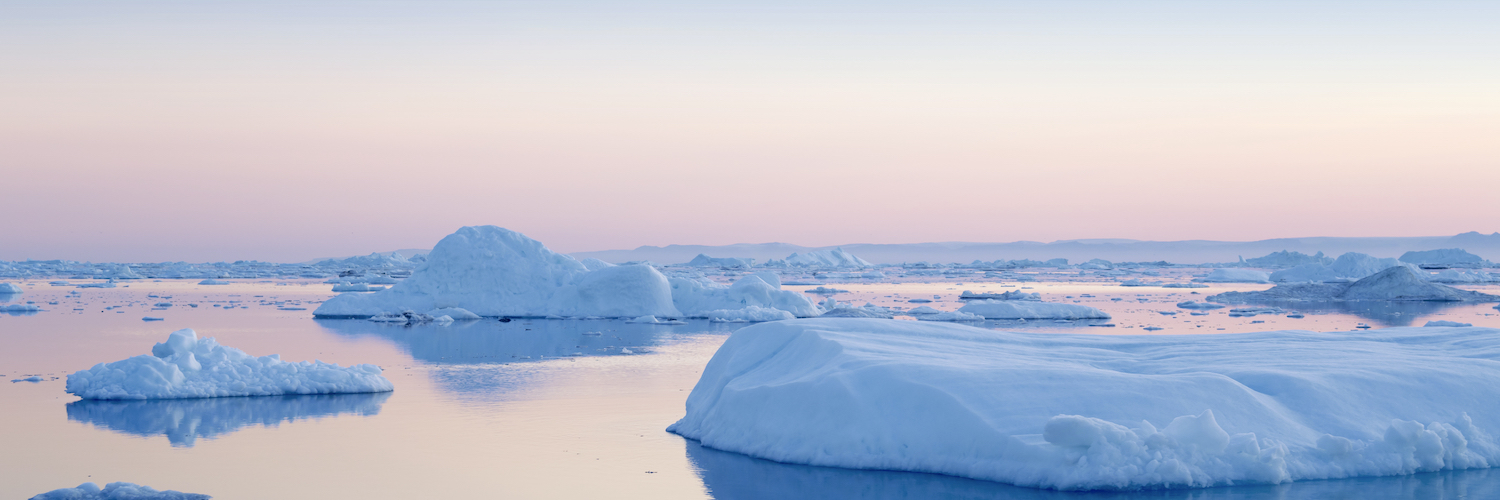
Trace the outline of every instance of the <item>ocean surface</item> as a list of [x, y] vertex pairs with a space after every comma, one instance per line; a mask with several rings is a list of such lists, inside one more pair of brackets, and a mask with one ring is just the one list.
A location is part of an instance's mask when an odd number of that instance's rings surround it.
[[[358, 320], [313, 320], [311, 311], [331, 294], [329, 285], [310, 280], [198, 285], [196, 281], [139, 281], [111, 289], [56, 287], [29, 281], [26, 293], [5, 300], [38, 304], [44, 311], [0, 317], [0, 498], [20, 498], [85, 482], [125, 481], [228, 499], [383, 498], [948, 498], [1103, 499], [1500, 498], [1500, 474], [1487, 470], [1288, 484], [1118, 493], [1072, 493], [1037, 490], [928, 474], [848, 470], [774, 463], [710, 449], [663, 431], [683, 414], [683, 403], [713, 351], [740, 325], [693, 320], [679, 326], [629, 324], [619, 320], [483, 320], [437, 325], [397, 326]], [[1086, 304], [1110, 312], [1112, 320], [1062, 323], [1048, 321], [975, 323], [986, 328], [1085, 334], [1214, 334], [1283, 329], [1342, 331], [1359, 336], [1360, 328], [1417, 325], [1436, 319], [1500, 327], [1494, 304], [1283, 305], [1284, 312], [1246, 316], [1219, 309], [1197, 317], [1174, 304], [1229, 290], [1259, 290], [1270, 285], [1218, 284], [1199, 290], [1064, 281], [1018, 282], [907, 281], [898, 283], [828, 283], [838, 301], [949, 310], [960, 306], [959, 292], [1035, 291], [1049, 301]], [[116, 402], [79, 400], [63, 391], [66, 374], [100, 363], [149, 353], [151, 346], [183, 327], [254, 355], [279, 354], [288, 361], [316, 359], [345, 365], [370, 362], [384, 368], [397, 390], [384, 394]], [[9, 382], [36, 375], [42, 382]], [[1462, 288], [1498, 292], [1491, 286]]]

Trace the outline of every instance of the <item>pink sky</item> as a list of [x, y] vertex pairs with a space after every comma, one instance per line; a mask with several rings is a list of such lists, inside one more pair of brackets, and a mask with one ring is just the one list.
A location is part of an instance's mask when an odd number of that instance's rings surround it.
[[1097, 238], [1250, 240], [1294, 236], [1410, 236], [1500, 231], [1500, 54], [1495, 7], [1449, 3], [1408, 12], [1392, 5], [1352, 15], [1340, 10], [1224, 12], [1228, 7], [1078, 12], [1040, 7], [1011, 12], [764, 12], [742, 15], [685, 10], [582, 16], [570, 12], [430, 9], [414, 19], [398, 5], [348, 18], [325, 12], [277, 13], [237, 4], [164, 15], [73, 17], [40, 3], [0, 18], [0, 42], [36, 50], [0, 52], [0, 177], [10, 214], [0, 240], [0, 260], [60, 258], [127, 261], [252, 259], [286, 261], [429, 246], [461, 225], [495, 224], [524, 232], [560, 251], [777, 241], [816, 246], [861, 242], [998, 241]]

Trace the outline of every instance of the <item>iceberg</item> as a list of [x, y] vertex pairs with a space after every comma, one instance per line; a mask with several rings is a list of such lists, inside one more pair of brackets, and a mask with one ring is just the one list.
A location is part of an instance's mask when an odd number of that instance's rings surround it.
[[1265, 272], [1248, 269], [1232, 268], [1219, 268], [1212, 271], [1205, 277], [1193, 280], [1199, 282], [1224, 283], [1266, 283], [1270, 281], [1270, 276]]
[[1222, 303], [1245, 303], [1287, 301], [1446, 301], [1450, 302], [1473, 301], [1483, 302], [1500, 301], [1500, 297], [1472, 291], [1462, 290], [1429, 282], [1408, 266], [1403, 265], [1393, 267], [1351, 283], [1294, 283], [1280, 284], [1268, 290], [1251, 292], [1227, 292], [1207, 297], [1208, 301]]
[[803, 253], [794, 253], [785, 259], [785, 264], [789, 266], [802, 267], [821, 267], [856, 268], [873, 267], [873, 264], [845, 251], [841, 247], [829, 250], [820, 250]]
[[1052, 303], [1023, 300], [984, 300], [969, 302], [958, 310], [959, 312], [977, 315], [989, 320], [1002, 319], [1010, 320], [1017, 319], [1058, 319], [1067, 320], [1090, 319], [1110, 319], [1110, 315], [1096, 308], [1077, 304]]
[[794, 319], [795, 317], [792, 313], [779, 309], [762, 307], [751, 305], [742, 309], [709, 311], [703, 314], [712, 322], [728, 323], [747, 322], [761, 322]]
[[[810, 317], [819, 315], [822, 311], [802, 293], [781, 289], [779, 280], [769, 273], [758, 273], [744, 276], [729, 286], [720, 285], [707, 280], [676, 277], [669, 279], [672, 301], [685, 317], [708, 317], [709, 312], [742, 309], [752, 306], [782, 310], [798, 317]], [[773, 285], [768, 279], [775, 280]]]
[[1500, 362], [1500, 330], [1484, 328], [1395, 328], [1358, 334], [1287, 331], [1217, 335], [1112, 336], [1015, 333], [938, 323], [814, 318], [752, 325], [733, 333], [714, 356], [687, 399], [685, 416], [667, 429], [710, 448], [786, 463], [862, 469], [933, 473], [1057, 490], [1178, 488], [1406, 474], [1491, 467], [1500, 463]]
[[101, 489], [96, 483], [86, 482], [74, 488], [67, 488], [59, 489], [33, 496], [30, 500], [206, 500], [212, 497], [204, 494], [186, 493], [172, 490], [160, 491], [153, 488], [126, 482], [117, 482], [109, 483]]
[[229, 285], [233, 283], [231, 282], [218, 280], [216, 279], [204, 279], [197, 283], [200, 285]]
[[386, 392], [394, 390], [391, 382], [383, 376], [381, 368], [368, 364], [354, 365], [346, 368], [323, 362], [284, 362], [276, 355], [254, 357], [238, 349], [219, 345], [213, 338], [198, 339], [193, 329], [183, 329], [171, 333], [167, 341], [153, 345], [150, 355], [142, 355], [115, 362], [105, 363], [68, 375], [65, 392], [87, 399], [167, 399], [304, 394], [329, 394]]
[[616, 265], [596, 258], [585, 258], [579, 261], [584, 265], [587, 270], [592, 271], [615, 266]]
[[710, 257], [704, 254], [700, 254], [682, 266], [697, 267], [743, 268], [747, 269], [753, 267], [754, 259], [744, 258], [716, 258]]
[[987, 318], [979, 315], [958, 311], [946, 311], [934, 313], [914, 315], [915, 318], [921, 321], [963, 322], [974, 322], [983, 321]]
[[1473, 325], [1469, 323], [1465, 323], [1442, 320], [1432, 320], [1423, 325], [1425, 327], [1472, 327]]
[[0, 283], [0, 295], [13, 294], [19, 294], [25, 292], [19, 285], [12, 283]]
[[1458, 248], [1444, 249], [1421, 251], [1410, 251], [1403, 254], [1398, 260], [1402, 262], [1413, 264], [1426, 268], [1444, 268], [1453, 267], [1476, 268], [1485, 266], [1485, 262], [1483, 258]]
[[1378, 258], [1362, 253], [1350, 252], [1342, 255], [1330, 264], [1314, 263], [1281, 270], [1270, 274], [1270, 280], [1274, 282], [1330, 282], [1358, 280], [1395, 266], [1406, 265], [1394, 259], [1386, 258]]
[[584, 265], [571, 257], [553, 252], [542, 244], [519, 233], [494, 226], [463, 227], [441, 240], [411, 277], [375, 294], [349, 294], [337, 296], [325, 302], [314, 311], [314, 316], [322, 318], [365, 318], [378, 315], [456, 307], [487, 317], [599, 317], [626, 318], [650, 315], [676, 318], [682, 315], [672, 303], [673, 293], [664, 275], [647, 265], [610, 266], [591, 271]]

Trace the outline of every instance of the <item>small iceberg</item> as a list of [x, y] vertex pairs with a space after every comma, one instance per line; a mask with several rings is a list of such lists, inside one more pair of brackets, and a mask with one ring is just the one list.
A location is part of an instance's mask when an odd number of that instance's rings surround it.
[[117, 482], [109, 483], [103, 488], [92, 482], [86, 482], [74, 488], [62, 488], [34, 496], [29, 500], [206, 500], [212, 498], [208, 495], [182, 492], [172, 490], [160, 491], [150, 487], [126, 482]]
[[301, 394], [330, 394], [388, 392], [394, 388], [375, 365], [363, 364], [347, 367], [321, 362], [284, 362], [276, 355], [254, 357], [238, 349], [219, 345], [213, 338], [199, 339], [192, 329], [183, 329], [171, 333], [167, 341], [153, 345], [150, 355], [142, 355], [115, 362], [101, 363], [87, 370], [75, 372], [67, 377], [66, 392], [87, 399], [164, 399]]
[[1019, 300], [985, 300], [970, 302], [957, 311], [977, 315], [990, 320], [1002, 319], [1006, 320], [1023, 319], [1029, 320], [1038, 319], [1062, 319], [1066, 320], [1089, 319], [1111, 319], [1110, 315], [1096, 308], [1077, 304], [1049, 303]]

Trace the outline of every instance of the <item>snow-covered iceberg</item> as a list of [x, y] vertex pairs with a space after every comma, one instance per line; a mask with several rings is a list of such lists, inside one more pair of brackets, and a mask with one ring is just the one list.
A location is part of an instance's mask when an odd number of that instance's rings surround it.
[[254, 357], [238, 349], [219, 345], [213, 338], [198, 339], [193, 329], [182, 329], [172, 333], [166, 342], [153, 345], [150, 355], [142, 355], [115, 362], [105, 363], [68, 375], [65, 392], [87, 399], [170, 399], [210, 397], [361, 393], [387, 392], [393, 390], [391, 382], [383, 376], [381, 368], [368, 364], [354, 365], [346, 368], [323, 362], [284, 362], [276, 355]]
[[1206, 277], [1195, 279], [1194, 281], [1202, 282], [1221, 283], [1266, 283], [1270, 281], [1269, 275], [1264, 272], [1250, 269], [1232, 268], [1221, 268], [1212, 270]]
[[1110, 319], [1110, 315], [1096, 308], [1077, 304], [1052, 303], [1023, 300], [985, 300], [969, 302], [962, 307], [957, 312], [979, 315], [986, 319], [1058, 319], [1067, 320], [1090, 319]]
[[1221, 303], [1256, 303], [1286, 301], [1446, 301], [1450, 302], [1469, 301], [1497, 301], [1499, 297], [1478, 292], [1463, 290], [1429, 282], [1409, 266], [1402, 265], [1393, 267], [1351, 283], [1294, 283], [1280, 284], [1268, 290], [1249, 292], [1228, 292], [1208, 297], [1209, 301]]
[[803, 253], [793, 253], [783, 261], [786, 265], [800, 267], [836, 267], [840, 268], [855, 267], [861, 268], [874, 266], [871, 263], [839, 248], [829, 250], [820, 250]]
[[1115, 336], [1011, 333], [956, 325], [883, 320], [807, 319], [753, 325], [735, 332], [714, 356], [687, 400], [685, 416], [667, 429], [712, 448], [783, 462], [847, 468], [926, 472], [1062, 490], [1192, 487], [1386, 475], [1488, 467], [1500, 463], [1500, 377], [1500, 330], [1481, 328], [1399, 328], [1352, 334], [1291, 331], [1223, 335]]
[[364, 318], [378, 315], [456, 307], [487, 317], [636, 317], [641, 316], [678, 317], [682, 314], [672, 305], [673, 293], [665, 277], [649, 265], [609, 266], [590, 271], [586, 266], [571, 257], [553, 252], [541, 243], [516, 232], [494, 226], [463, 227], [441, 240], [411, 277], [375, 294], [345, 294], [329, 299], [314, 311], [314, 316], [326, 318], [351, 317]]
[[94, 482], [86, 482], [74, 488], [62, 488], [34, 496], [29, 500], [206, 500], [212, 497], [204, 494], [186, 493], [173, 490], [160, 491], [150, 487], [126, 482], [115, 482], [106, 484], [102, 489]]
[[670, 279], [671, 297], [678, 310], [687, 317], [709, 317], [710, 313], [727, 310], [738, 310], [753, 306], [781, 310], [798, 317], [810, 317], [819, 315], [822, 311], [802, 293], [781, 289], [779, 280], [773, 273], [763, 272], [744, 276], [729, 286], [720, 285], [707, 280], [675, 277]]
[[1405, 265], [1395, 259], [1387, 258], [1377, 258], [1363, 253], [1349, 252], [1340, 256], [1330, 264], [1312, 263], [1277, 271], [1269, 275], [1272, 282], [1329, 282], [1358, 280], [1395, 266]]

